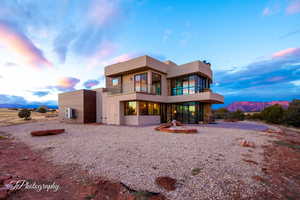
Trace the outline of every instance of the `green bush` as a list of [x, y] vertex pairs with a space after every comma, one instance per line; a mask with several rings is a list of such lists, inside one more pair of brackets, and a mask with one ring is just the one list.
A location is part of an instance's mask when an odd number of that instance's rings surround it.
[[272, 123], [279, 124], [283, 123], [285, 114], [285, 110], [280, 105], [277, 104], [270, 106], [264, 109], [261, 113], [261, 118], [267, 122]]
[[38, 108], [37, 107], [36, 112], [42, 113], [46, 113], [48, 110], [48, 108], [44, 106], [42, 106]]
[[236, 110], [238, 111], [228, 113], [226, 117], [227, 120], [237, 120], [241, 121], [245, 119], [244, 111], [243, 113], [241, 110]]
[[285, 113], [285, 115], [284, 119], [286, 124], [291, 125], [296, 127], [300, 127], [300, 100], [296, 100], [295, 98], [289, 105], [288, 109]]
[[246, 119], [253, 120], [263, 120], [261, 114], [262, 113], [252, 113], [254, 114], [250, 114], [246, 115]]
[[213, 117], [216, 119], [225, 119], [229, 113], [229, 111], [225, 108], [220, 108], [218, 109], [213, 111]]
[[32, 112], [27, 109], [23, 109], [21, 110], [20, 110], [18, 114], [19, 118], [24, 118], [24, 120], [30, 120], [31, 113]]

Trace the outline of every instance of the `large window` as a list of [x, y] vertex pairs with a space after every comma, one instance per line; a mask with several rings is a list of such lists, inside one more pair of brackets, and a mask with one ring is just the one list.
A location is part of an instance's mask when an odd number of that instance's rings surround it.
[[195, 93], [203, 92], [204, 90], [205, 89], [210, 88], [210, 81], [208, 78], [193, 74], [194, 75], [189, 75], [176, 78], [172, 79], [171, 82], [171, 94], [172, 96], [179, 95], [196, 94]]
[[138, 74], [134, 76], [135, 91], [138, 92], [146, 92], [148, 91], [147, 86], [148, 85], [147, 82], [147, 73], [142, 73], [144, 74]]
[[156, 73], [152, 73], [152, 93], [157, 95], [161, 95], [161, 75]]
[[125, 102], [124, 105], [125, 109], [124, 107], [124, 114], [127, 115], [136, 115], [137, 113], [137, 108], [136, 103], [138, 102], [134, 101], [129, 101], [131, 102]]
[[167, 110], [170, 121], [171, 120], [175, 119], [181, 122], [186, 123], [198, 123], [199, 121], [203, 121], [203, 114], [204, 110], [203, 108], [203, 104], [199, 102], [185, 102], [187, 103], [182, 103], [170, 104], [166, 105], [168, 106]]
[[160, 113], [160, 108], [158, 103], [146, 102], [144, 102], [140, 101], [139, 104], [139, 114], [142, 115], [159, 115]]

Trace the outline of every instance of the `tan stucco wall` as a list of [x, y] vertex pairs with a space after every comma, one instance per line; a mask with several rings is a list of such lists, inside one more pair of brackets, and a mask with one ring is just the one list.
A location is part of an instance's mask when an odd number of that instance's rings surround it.
[[204, 62], [199, 61], [195, 61], [193, 62], [177, 66], [169, 67], [168, 70], [167, 74], [167, 78], [172, 78], [185, 75], [188, 74], [199, 73], [211, 79], [212, 81], [212, 71], [209, 65], [202, 63]]
[[138, 119], [139, 125], [153, 125], [160, 124], [160, 116], [158, 115], [141, 115], [137, 117], [139, 118]]
[[[59, 94], [58, 98], [59, 114], [59, 119], [62, 121], [78, 123], [84, 123], [84, 115], [83, 90], [80, 90], [76, 91]], [[69, 119], [65, 118], [65, 108], [70, 108], [75, 109], [75, 113], [76, 117], [75, 119]]]

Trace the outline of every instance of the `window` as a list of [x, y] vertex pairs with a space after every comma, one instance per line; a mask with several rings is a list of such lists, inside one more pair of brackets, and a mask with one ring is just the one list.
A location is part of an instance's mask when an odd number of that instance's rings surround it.
[[138, 74], [134, 76], [135, 91], [138, 92], [146, 92], [148, 91], [147, 86], [148, 85], [147, 82], [147, 73], [142, 73], [144, 74]]
[[125, 102], [124, 105], [125, 106], [124, 110], [124, 114], [127, 115], [136, 115], [137, 113], [136, 101], [132, 101], [128, 102]]
[[146, 102], [141, 102], [143, 101], [139, 102], [139, 114], [142, 115], [148, 115], [148, 103]]
[[161, 75], [156, 73], [152, 73], [152, 93], [157, 95], [161, 95]]
[[171, 94], [172, 96], [179, 95], [196, 94], [195, 93], [203, 92], [203, 90], [210, 87], [210, 80], [207, 78], [194, 74], [192, 75], [184, 76], [176, 78], [171, 80]]
[[119, 82], [119, 79], [117, 78], [113, 78], [112, 81], [112, 85], [114, 86], [118, 86]]
[[140, 101], [139, 104], [139, 114], [142, 115], [159, 115], [160, 113], [160, 105], [158, 103], [146, 102]]
[[157, 103], [149, 103], [148, 106], [149, 115], [159, 115], [160, 113], [160, 105]]

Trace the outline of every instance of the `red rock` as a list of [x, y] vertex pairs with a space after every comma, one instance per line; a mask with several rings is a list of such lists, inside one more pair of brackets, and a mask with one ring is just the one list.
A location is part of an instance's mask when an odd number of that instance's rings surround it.
[[32, 131], [31, 134], [33, 136], [42, 136], [53, 135], [60, 134], [65, 132], [65, 129], [54, 129], [50, 130], [46, 130]]
[[171, 191], [176, 189], [175, 185], [177, 181], [175, 181], [177, 180], [170, 177], [159, 177], [155, 179], [156, 183], [156, 184], [168, 191]]
[[249, 141], [244, 140], [239, 144], [244, 147], [248, 147], [255, 148], [255, 146], [254, 142], [251, 142]]

